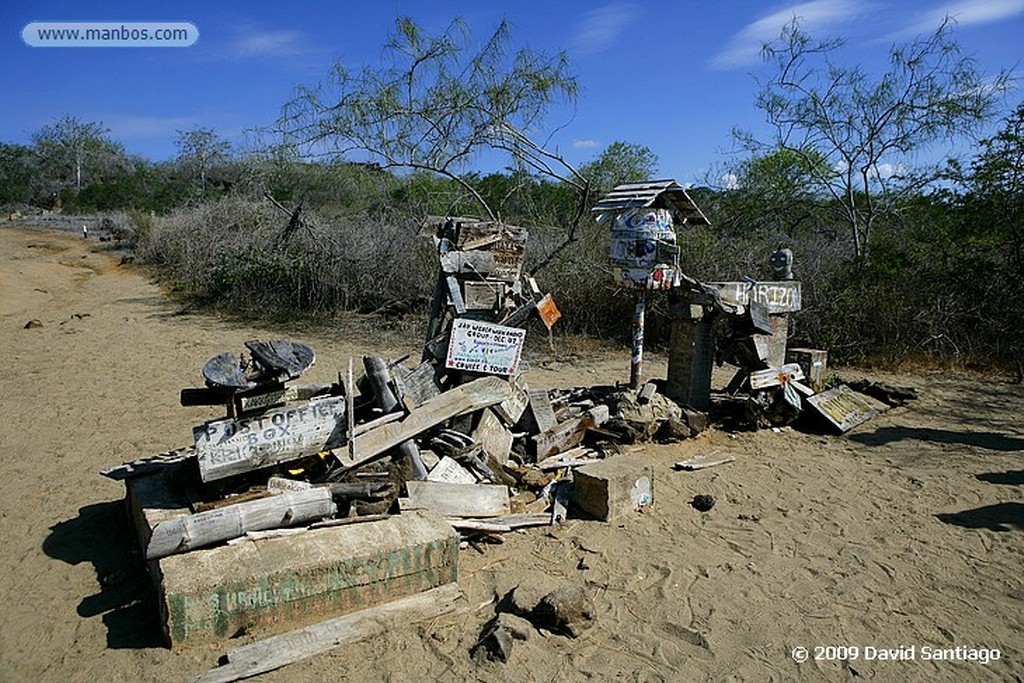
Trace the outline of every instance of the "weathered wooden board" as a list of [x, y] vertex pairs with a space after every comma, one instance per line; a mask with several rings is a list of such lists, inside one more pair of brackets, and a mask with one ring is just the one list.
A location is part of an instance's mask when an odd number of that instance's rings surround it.
[[779, 367], [775, 367], [750, 373], [750, 381], [751, 389], [755, 391], [779, 385], [786, 382], [804, 379], [804, 374], [802, 368], [797, 363], [791, 363]]
[[289, 492], [227, 506], [205, 512], [179, 517], [159, 523], [153, 528], [151, 537], [145, 549], [145, 558], [149, 560], [192, 550], [242, 536], [247, 532], [283, 527], [333, 516], [337, 510], [328, 488], [312, 488], [307, 490]]
[[334, 451], [335, 456], [339, 458], [347, 468], [353, 468], [377, 459], [389, 449], [450, 418], [490, 406], [507, 399], [511, 394], [509, 383], [497, 377], [487, 376], [453, 388], [428, 401], [413, 411], [401, 421], [384, 425], [355, 437], [352, 458], [340, 451]]
[[529, 402], [528, 385], [523, 375], [512, 375], [509, 380], [510, 384], [511, 394], [509, 398], [494, 406], [494, 410], [507, 426], [514, 426], [522, 416]]
[[588, 428], [598, 426], [594, 416], [588, 412], [581, 416], [564, 421], [548, 430], [536, 435], [531, 439], [535, 452], [535, 456], [538, 461], [574, 447], [581, 443]]
[[442, 271], [448, 274], [473, 274], [481, 276], [486, 276], [496, 271], [495, 255], [488, 251], [450, 251], [441, 255], [440, 260]]
[[408, 498], [399, 498], [399, 503], [402, 510], [429, 509], [449, 517], [491, 517], [510, 514], [508, 487], [503, 485], [483, 484], [457, 484], [427, 481], [407, 481]]
[[139, 546], [143, 551], [147, 548], [154, 528], [160, 524], [191, 515], [189, 502], [183, 490], [171, 482], [179, 477], [178, 471], [184, 465], [177, 463], [152, 473], [135, 476], [126, 479], [126, 497], [128, 510]]
[[441, 393], [436, 381], [436, 369], [433, 363], [424, 361], [410, 372], [405, 373], [402, 378], [404, 392], [403, 401], [407, 409], [411, 410], [429, 400], [437, 396]]
[[557, 425], [557, 420], [555, 416], [547, 389], [535, 389], [528, 392], [529, 400], [529, 406], [534, 423], [539, 432], [544, 432], [549, 430]]
[[798, 363], [803, 368], [808, 384], [816, 391], [824, 390], [827, 371], [827, 350], [804, 348], [791, 348], [786, 351], [786, 361]]
[[481, 413], [478, 425], [472, 435], [473, 439], [479, 443], [487, 454], [493, 457], [501, 464], [507, 463], [511, 449], [513, 438], [511, 431], [504, 425], [493, 409], [484, 409]]
[[230, 637], [244, 628], [280, 632], [316, 621], [384, 603], [457, 580], [459, 534], [438, 514], [425, 510], [391, 516], [379, 521], [314, 529], [302, 534], [222, 546], [164, 558], [150, 565], [158, 569], [161, 614], [167, 639], [174, 648]]
[[345, 397], [325, 397], [289, 407], [274, 409], [258, 415], [213, 421], [193, 428], [197, 459], [202, 480], [208, 482], [299, 458], [305, 455], [336, 447], [345, 442]]
[[447, 368], [468, 371], [504, 375], [514, 374], [518, 366], [526, 332], [522, 329], [465, 319], [456, 319], [453, 323], [448, 352], [445, 364]]
[[457, 484], [476, 484], [477, 480], [473, 475], [449, 456], [444, 456], [430, 471], [426, 478], [427, 481], [436, 482], [443, 482]]
[[499, 281], [464, 281], [463, 286], [463, 296], [467, 311], [484, 310], [493, 311], [500, 307], [504, 300], [504, 283]]
[[706, 283], [718, 289], [721, 297], [726, 303], [745, 306], [752, 300], [767, 306], [771, 314], [800, 311], [802, 290], [800, 281], [740, 282], [714, 282]]
[[343, 645], [382, 635], [396, 622], [405, 624], [426, 621], [454, 611], [462, 599], [461, 590], [456, 583], [450, 583], [424, 592], [312, 625], [305, 628], [275, 636], [230, 650], [223, 658], [225, 664], [194, 679], [192, 683], [228, 683], [272, 671], [292, 663], [324, 653]]
[[806, 398], [806, 402], [840, 432], [845, 432], [877, 415], [878, 411], [873, 407], [861, 396], [844, 384], [827, 391]]

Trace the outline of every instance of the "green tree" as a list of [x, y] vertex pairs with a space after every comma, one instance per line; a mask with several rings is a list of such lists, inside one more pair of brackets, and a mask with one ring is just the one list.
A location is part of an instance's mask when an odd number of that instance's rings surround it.
[[0, 143], [0, 203], [28, 203], [36, 198], [38, 169], [37, 164], [31, 149], [23, 145]]
[[106, 167], [117, 166], [125, 157], [123, 148], [108, 137], [110, 131], [99, 122], [84, 122], [70, 115], [64, 115], [52, 124], [45, 126], [32, 136], [36, 152], [44, 162], [44, 167], [58, 174], [58, 179], [64, 180], [69, 172], [76, 192], [81, 191], [87, 168], [97, 172]]
[[205, 195], [207, 188], [207, 176], [210, 169], [229, 160], [231, 149], [230, 143], [220, 138], [212, 129], [199, 127], [177, 131], [178, 162], [184, 170], [192, 176], [198, 183], [199, 191]]
[[[586, 180], [556, 154], [533, 142], [528, 135], [541, 129], [544, 116], [554, 102], [574, 100], [578, 89], [564, 53], [549, 55], [524, 48], [510, 54], [510, 27], [504, 20], [481, 45], [473, 41], [465, 23], [457, 19], [441, 35], [429, 35], [409, 18], [401, 17], [386, 44], [381, 62], [353, 73], [338, 62], [333, 68], [328, 85], [300, 89], [298, 96], [285, 105], [277, 130], [282, 144], [301, 151], [302, 156], [323, 155], [333, 158], [349, 158], [352, 154], [378, 163], [384, 168], [404, 168], [429, 172], [453, 180], [493, 219], [500, 219], [500, 213], [488, 203], [468, 173], [469, 163], [485, 150], [494, 150], [510, 155], [514, 167], [565, 180], [585, 194]], [[585, 198], [581, 198], [579, 216], [584, 215]]]
[[970, 133], [994, 115], [998, 94], [1006, 89], [1009, 75], [1004, 71], [991, 80], [984, 79], [970, 58], [964, 56], [951, 35], [951, 24], [948, 18], [932, 35], [890, 48], [890, 68], [875, 79], [858, 66], [843, 66], [835, 60], [842, 40], [813, 41], [795, 20], [784, 29], [779, 40], [764, 47], [763, 55], [773, 72], [761, 82], [756, 104], [763, 110], [774, 133], [769, 141], [760, 141], [748, 134], [736, 134], [752, 151], [783, 150], [805, 158], [812, 189], [828, 198], [848, 228], [855, 257], [867, 257], [874, 225], [879, 218], [895, 211], [902, 199], [935, 177], [934, 173], [917, 174], [913, 180], [907, 172], [914, 154], [939, 141]]
[[593, 160], [581, 166], [579, 170], [580, 175], [588, 178], [594, 192], [602, 194], [607, 192], [617, 185], [632, 182], [638, 182], [655, 179], [658, 169], [659, 160], [656, 154], [646, 146], [619, 141], [612, 143]]

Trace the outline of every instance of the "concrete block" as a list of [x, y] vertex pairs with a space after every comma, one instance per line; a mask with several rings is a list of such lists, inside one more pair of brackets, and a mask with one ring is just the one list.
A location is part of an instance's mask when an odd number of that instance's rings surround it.
[[653, 467], [641, 458], [630, 456], [615, 456], [605, 460], [575, 469], [573, 503], [581, 510], [601, 520], [610, 521], [645, 507], [653, 502]]
[[150, 564], [158, 584], [162, 622], [168, 642], [175, 648], [223, 638], [255, 627], [266, 633], [290, 630], [323, 619], [384, 603], [456, 581], [459, 535], [441, 516], [429, 511], [411, 511], [382, 520], [312, 530], [299, 534], [239, 543], [167, 557]]

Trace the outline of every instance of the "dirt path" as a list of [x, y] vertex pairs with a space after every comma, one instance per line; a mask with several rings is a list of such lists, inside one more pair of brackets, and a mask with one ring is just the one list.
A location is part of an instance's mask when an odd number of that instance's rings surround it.
[[[460, 578], [470, 612], [422, 626], [397, 626], [386, 635], [258, 678], [267, 681], [375, 680], [884, 681], [1015, 681], [1024, 671], [1024, 396], [1019, 386], [933, 374], [883, 378], [919, 389], [921, 400], [886, 413], [840, 438], [791, 431], [730, 434], [712, 431], [677, 445], [645, 447], [639, 452], [655, 466], [655, 507], [616, 525], [574, 520], [557, 529], [506, 535], [504, 544], [461, 553]], [[106, 466], [189, 442], [192, 425], [214, 416], [214, 409], [179, 407], [178, 389], [197, 384], [204, 360], [249, 338], [280, 336], [280, 332], [180, 312], [147, 279], [78, 237], [3, 227], [0, 231], [0, 345], [5, 357], [6, 380], [0, 410], [0, 681], [182, 681], [214, 665], [223, 647], [173, 653], [159, 646], [155, 609], [137, 567], [121, 506], [123, 487], [96, 474]], [[494, 596], [540, 573], [583, 580], [597, 604], [597, 624], [576, 640], [539, 634], [516, 646], [511, 663], [476, 665], [467, 653], [491, 611]], [[319, 355], [309, 381], [331, 381], [348, 358], [370, 352], [395, 357], [415, 350], [415, 338], [365, 331], [302, 335]], [[560, 387], [621, 381], [626, 369], [625, 352], [552, 363], [535, 356], [530, 384]], [[924, 660], [924, 647], [1000, 649], [1001, 659], [989, 664]], [[683, 457], [706, 452], [735, 455], [736, 463], [696, 473], [675, 472], [670, 465]], [[847, 645], [862, 648], [854, 662], [812, 661], [816, 645]], [[868, 661], [868, 648], [914, 648], [914, 661]], [[695, 493], [714, 493], [718, 505], [702, 515], [687, 504]], [[794, 647], [808, 647], [812, 660], [798, 665], [790, 656]], [[42, 327], [23, 329], [34, 318]]]

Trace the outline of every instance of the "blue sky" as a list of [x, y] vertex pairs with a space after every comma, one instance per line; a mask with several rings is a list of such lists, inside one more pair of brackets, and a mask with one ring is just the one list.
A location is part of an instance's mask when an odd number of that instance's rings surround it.
[[[0, 51], [5, 97], [0, 112], [0, 141], [27, 142], [31, 133], [64, 113], [105, 124], [128, 151], [154, 159], [173, 157], [176, 130], [208, 126], [237, 145], [244, 145], [246, 129], [271, 123], [298, 84], [316, 84], [336, 59], [353, 68], [380, 62], [382, 45], [397, 15], [408, 15], [431, 31], [442, 31], [455, 16], [464, 18], [482, 40], [503, 16], [512, 23], [514, 44], [550, 52], [566, 49], [583, 91], [574, 108], [555, 109], [547, 118], [554, 145], [571, 163], [584, 163], [616, 139], [646, 145], [660, 157], [660, 176], [696, 183], [730, 159], [733, 126], [764, 133], [762, 114], [753, 106], [761, 43], [777, 36], [782, 25], [798, 14], [813, 36], [842, 36], [849, 42], [843, 59], [875, 71], [884, 67], [889, 45], [933, 30], [947, 13], [956, 17], [955, 38], [986, 74], [1024, 67], [1024, 0], [814, 0], [807, 2], [722, 1], [718, 2], [570, 2], [523, 0], [516, 2], [398, 1], [348, 2], [155, 2], [141, 0], [94, 3], [56, 1], [1, 3], [0, 22], [4, 29]], [[185, 21], [197, 26], [200, 41], [188, 48], [33, 48], [22, 42], [21, 31], [30, 21]], [[1005, 99], [1007, 110], [1024, 98], [1019, 89]]]

